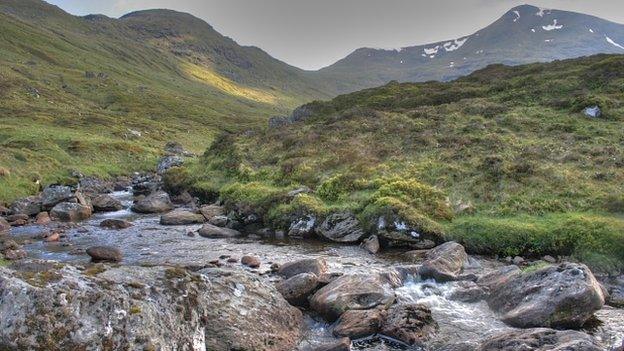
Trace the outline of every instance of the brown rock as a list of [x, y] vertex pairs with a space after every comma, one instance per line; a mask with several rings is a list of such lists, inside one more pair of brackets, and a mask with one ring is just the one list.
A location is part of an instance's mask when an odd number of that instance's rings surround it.
[[58, 204], [51, 209], [50, 216], [53, 218], [68, 222], [74, 222], [83, 220], [87, 219], [92, 215], [92, 211], [91, 207], [79, 203], [63, 202]]
[[92, 246], [87, 249], [86, 252], [91, 257], [92, 261], [97, 262], [107, 261], [110, 262], [118, 262], [122, 260], [122, 255], [121, 251], [117, 248], [109, 246]]
[[379, 252], [380, 248], [380, 244], [377, 235], [372, 235], [366, 239], [362, 242], [361, 247], [365, 249], [367, 251], [372, 254], [375, 254]]
[[369, 336], [379, 332], [386, 318], [386, 311], [381, 309], [372, 309], [370, 310], [350, 310], [343, 313], [337, 321], [333, 331], [333, 335], [341, 337], [358, 338]]
[[433, 319], [431, 312], [425, 305], [413, 303], [393, 305], [388, 311], [388, 315], [382, 329], [383, 334], [394, 338], [411, 345], [424, 341], [430, 338], [437, 329], [437, 324]]
[[256, 268], [260, 267], [261, 263], [260, 259], [254, 256], [252, 256], [246, 255], [248, 256], [244, 256], [241, 258], [241, 262], [242, 264], [251, 268]]
[[45, 225], [50, 223], [51, 221], [51, 219], [48, 213], [48, 212], [43, 211], [45, 212], [41, 212], [36, 216], [35, 223], [39, 225]]
[[306, 305], [308, 297], [319, 285], [319, 279], [314, 273], [301, 273], [283, 281], [277, 284], [276, 288], [291, 305], [300, 306]]
[[289, 262], [284, 264], [279, 267], [278, 274], [282, 276], [287, 279], [296, 275], [303, 273], [312, 273], [319, 277], [327, 273], [328, 268], [325, 260], [321, 258], [311, 258], [309, 259], [304, 259], [296, 261]]
[[241, 233], [235, 230], [227, 228], [222, 228], [209, 224], [204, 224], [202, 228], [198, 232], [200, 236], [208, 238], [226, 238], [237, 237], [242, 235]]
[[0, 233], [5, 232], [10, 230], [11, 226], [9, 222], [4, 219], [5, 218], [0, 217]]
[[22, 259], [26, 257], [27, 257], [27, 253], [24, 250], [20, 249], [9, 249], [4, 251], [4, 255], [5, 259], [13, 261], [16, 260]]
[[165, 225], [185, 225], [203, 223], [205, 220], [204, 216], [189, 211], [181, 210], [176, 210], [162, 215], [160, 220], [160, 224]]
[[205, 205], [200, 208], [200, 210], [201, 214], [207, 219], [205, 220], [210, 220], [214, 217], [219, 216], [221, 216], [225, 214], [225, 210], [222, 206], [214, 205]]
[[9, 222], [23, 221], [27, 221], [29, 220], [29, 216], [25, 214], [13, 214], [15, 215], [10, 215], [6, 217], [6, 220]]
[[340, 339], [335, 342], [315, 347], [316, 348], [309, 349], [309, 351], [350, 351], [351, 349], [351, 340], [348, 338], [342, 338]]
[[100, 227], [111, 229], [118, 229], [116, 230], [125, 229], [133, 226], [134, 225], [130, 222], [119, 219], [105, 219], [100, 223]]
[[15, 221], [14, 221], [9, 224], [12, 224], [10, 225], [15, 227], [24, 226], [28, 224], [27, 220], [20, 219]]
[[57, 232], [53, 232], [46, 236], [44, 239], [45, 242], [55, 242], [60, 240], [60, 234]]

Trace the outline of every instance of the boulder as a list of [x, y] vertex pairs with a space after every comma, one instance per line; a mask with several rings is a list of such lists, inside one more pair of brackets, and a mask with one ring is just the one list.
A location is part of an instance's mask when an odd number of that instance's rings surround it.
[[175, 156], [166, 156], [161, 158], [158, 163], [157, 168], [157, 174], [163, 174], [168, 170], [171, 168], [176, 167], [182, 166], [184, 162], [184, 160], [182, 157], [173, 155]]
[[209, 221], [209, 223], [215, 226], [220, 227], [226, 227], [229, 221], [229, 219], [227, 216], [221, 215], [220, 215], [212, 217]]
[[387, 275], [377, 273], [375, 274], [355, 274], [342, 276], [335, 279], [325, 286], [317, 291], [310, 299], [310, 305], [312, 309], [328, 321], [334, 321], [344, 313], [349, 310], [361, 310], [377, 308], [386, 308], [392, 304], [395, 300], [395, 294], [393, 288], [398, 286], [402, 283], [399, 278], [391, 277]]
[[10, 223], [4, 219], [5, 218], [0, 217], [0, 233], [9, 231], [11, 227]]
[[11, 214], [23, 214], [29, 216], [33, 216], [41, 212], [42, 208], [42, 203], [40, 197], [31, 196], [29, 197], [17, 200], [11, 204], [10, 208]]
[[69, 222], [74, 222], [84, 220], [89, 218], [92, 214], [92, 209], [89, 207], [78, 203], [68, 202], [64, 202], [56, 205], [50, 212], [50, 216], [59, 220]]
[[595, 311], [601, 309], [605, 302], [605, 298], [602, 288], [591, 272], [585, 265], [570, 263], [549, 266], [536, 270], [517, 273], [503, 282], [493, 286], [487, 299], [488, 305], [495, 311], [501, 314], [501, 320], [512, 326], [523, 328], [536, 327], [556, 327], [577, 328], [582, 327]]
[[50, 223], [51, 221], [51, 217], [50, 219], [49, 213], [44, 211], [45, 212], [41, 212], [38, 214], [37, 215], [35, 219], [35, 223], [39, 225], [45, 225]]
[[387, 317], [381, 331], [385, 335], [394, 338], [410, 345], [414, 345], [426, 341], [434, 334], [437, 329], [437, 324], [433, 319], [430, 309], [423, 304], [411, 303], [400, 303], [390, 307]]
[[375, 254], [379, 252], [380, 248], [380, 244], [377, 235], [373, 235], [364, 240], [360, 246], [370, 253]]
[[210, 224], [204, 224], [198, 231], [199, 235], [206, 238], [227, 238], [238, 237], [242, 235], [240, 232], [233, 229], [225, 228], [218, 227]]
[[516, 351], [520, 350], [525, 351], [601, 351], [603, 349], [595, 339], [589, 335], [581, 332], [569, 330], [561, 331], [544, 328], [517, 330], [506, 331], [492, 336], [483, 341], [476, 351]]
[[326, 274], [328, 270], [327, 264], [325, 260], [321, 258], [309, 258], [296, 261], [289, 262], [284, 264], [280, 266], [277, 273], [286, 279], [293, 277], [302, 273], [311, 273], [319, 277], [320, 277]]
[[93, 177], [85, 177], [80, 179], [79, 184], [79, 188], [82, 192], [90, 194], [100, 194], [109, 193], [113, 191], [114, 187], [112, 182]]
[[2, 298], [0, 326], [0, 349], [41, 350], [134, 350], [287, 351], [295, 349], [301, 335], [302, 313], [287, 303], [274, 288], [252, 274], [234, 270], [206, 269], [193, 273], [176, 267], [106, 266], [100, 273], [82, 272], [72, 266], [49, 262], [38, 264], [20, 264], [18, 270], [0, 267], [0, 294]]
[[122, 259], [122, 252], [118, 248], [109, 246], [92, 246], [87, 249], [86, 252], [91, 258], [95, 262], [120, 262]]
[[351, 349], [351, 340], [348, 338], [342, 338], [334, 342], [321, 345], [310, 349], [306, 349], [306, 351], [350, 351]]
[[103, 212], [118, 211], [124, 208], [122, 204], [118, 199], [106, 194], [102, 194], [95, 197], [91, 200], [91, 203], [95, 212]]
[[133, 226], [133, 224], [132, 223], [125, 220], [117, 219], [105, 219], [100, 223], [100, 227], [106, 228], [109, 229], [118, 229], [116, 230], [125, 229]]
[[381, 330], [386, 318], [386, 311], [382, 309], [371, 309], [367, 310], [349, 310], [343, 313], [336, 322], [333, 330], [333, 334], [338, 337], [360, 338], [372, 335], [377, 333]]
[[307, 300], [311, 293], [315, 291], [319, 284], [319, 280], [316, 274], [310, 273], [301, 273], [283, 281], [277, 284], [276, 288], [291, 305], [298, 306], [303, 306], [307, 304]]
[[435, 247], [437, 242], [441, 242], [440, 234], [432, 232], [410, 225], [398, 215], [388, 215], [377, 218], [377, 234], [384, 247], [398, 248], [423, 249], [429, 249]]
[[56, 205], [62, 202], [70, 202], [74, 197], [73, 193], [71, 188], [67, 186], [49, 186], [44, 189], [41, 195], [42, 208], [45, 210], [50, 210]]
[[202, 223], [206, 220], [203, 215], [183, 210], [176, 210], [162, 215], [160, 219], [160, 224], [165, 225], [185, 225]]
[[309, 215], [310, 216], [305, 216], [298, 219], [292, 222], [289, 228], [288, 235], [289, 237], [302, 238], [308, 238], [313, 236], [315, 232], [315, 228], [317, 220], [315, 216]]
[[224, 216], [225, 214], [225, 208], [221, 206], [215, 205], [203, 205], [205, 206], [201, 206], [200, 211], [203, 216], [209, 221], [214, 217], [219, 216]]
[[168, 194], [162, 191], [157, 192], [153, 193], [138, 201], [133, 205], [132, 210], [138, 213], [158, 213], [167, 212], [173, 209], [173, 205], [171, 202]]
[[260, 267], [261, 263], [260, 259], [254, 256], [246, 255], [241, 258], [241, 264], [242, 264], [251, 268], [256, 268]]
[[326, 239], [336, 242], [345, 243], [355, 243], [360, 241], [365, 234], [359, 222], [352, 213], [335, 213], [328, 216], [318, 228], [317, 233]]
[[509, 265], [498, 269], [483, 275], [478, 278], [476, 282], [479, 286], [483, 287], [487, 290], [490, 291], [496, 290], [508, 282], [522, 271], [517, 266], [513, 265]]
[[432, 249], [426, 253], [425, 258], [420, 271], [420, 275], [425, 278], [432, 278], [438, 281], [448, 281], [457, 279], [462, 271], [462, 268], [468, 257], [463, 246], [455, 242], [447, 242]]

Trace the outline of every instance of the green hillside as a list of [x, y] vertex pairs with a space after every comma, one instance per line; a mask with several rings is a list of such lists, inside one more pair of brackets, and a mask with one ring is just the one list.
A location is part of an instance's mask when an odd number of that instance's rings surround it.
[[100, 16], [75, 17], [39, 0], [7, 0], [0, 2], [0, 170], [0, 201], [7, 201], [36, 191], [35, 180], [40, 179], [44, 184], [61, 180], [72, 170], [103, 176], [153, 168], [162, 147], [167, 141], [176, 140], [191, 150], [200, 151], [210, 144], [215, 132], [224, 130], [239, 131], [263, 124], [270, 115], [285, 113], [301, 103], [327, 96], [326, 89], [307, 76], [305, 72], [274, 59], [257, 48], [239, 46], [232, 40], [222, 36], [204, 22], [189, 15], [171, 11], [157, 10], [134, 13], [117, 20]]
[[[570, 255], [600, 270], [616, 270], [624, 267], [624, 81], [624, 56], [603, 55], [587, 58], [514, 67], [495, 65], [453, 82], [395, 83], [338, 97], [328, 102], [313, 102], [298, 111], [309, 111], [304, 121], [244, 134], [225, 134], [219, 137], [196, 164], [171, 172], [167, 178], [172, 190], [191, 187], [197, 194], [208, 197], [218, 195], [230, 206], [252, 209], [262, 215], [266, 224], [283, 229], [302, 213], [312, 213], [322, 217], [330, 212], [347, 209], [354, 212], [371, 229], [380, 213], [394, 212], [420, 231], [461, 241], [473, 252], [515, 256]], [[599, 105], [603, 113], [601, 118], [589, 118], [582, 113], [584, 107]], [[312, 189], [312, 193], [291, 198], [286, 193], [304, 185]]]

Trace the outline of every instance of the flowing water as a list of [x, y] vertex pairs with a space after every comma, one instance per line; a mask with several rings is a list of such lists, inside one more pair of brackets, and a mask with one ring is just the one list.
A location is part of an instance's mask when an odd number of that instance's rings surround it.
[[[219, 259], [223, 265], [240, 265], [240, 263], [226, 263], [225, 258], [239, 258], [245, 255], [252, 255], [261, 259], [263, 265], [255, 271], [262, 273], [269, 271], [272, 263], [282, 263], [303, 258], [316, 257], [325, 257], [332, 272], [355, 273], [383, 271], [394, 265], [406, 264], [399, 252], [386, 252], [376, 255], [369, 254], [359, 247], [306, 240], [289, 240], [263, 239], [254, 235], [238, 239], [209, 239], [187, 234], [198, 230], [202, 225], [178, 226], [163, 226], [159, 224], [159, 216], [136, 214], [129, 210], [133, 199], [130, 192], [115, 192], [114, 196], [123, 202], [125, 209], [119, 211], [94, 215], [91, 219], [77, 225], [64, 228], [66, 238], [60, 242], [48, 243], [38, 239], [42, 233], [49, 232], [51, 227], [33, 225], [11, 229], [11, 234], [15, 239], [24, 242], [24, 246], [30, 257], [44, 259], [87, 264], [90, 258], [84, 253], [87, 247], [95, 245], [109, 245], [119, 247], [124, 255], [123, 264], [133, 265], [150, 264], [168, 264], [200, 266]], [[399, 301], [423, 303], [430, 308], [439, 328], [435, 339], [422, 347], [410, 347], [397, 341], [379, 336], [353, 341], [353, 350], [386, 351], [435, 349], [444, 344], [457, 343], [475, 344], [486, 336], [511, 328], [500, 321], [484, 301], [472, 303], [456, 301], [450, 298], [458, 287], [456, 283], [441, 283], [413, 279], [395, 291]], [[614, 349], [614, 345], [620, 345], [624, 334], [624, 310], [607, 307], [595, 314], [600, 322], [590, 332], [600, 340], [607, 350]], [[330, 325], [311, 316], [306, 316], [305, 322], [307, 329], [302, 346], [318, 345], [334, 340]], [[110, 230], [100, 227], [98, 223], [107, 218], [125, 219], [134, 223], [133, 227], [121, 230]], [[501, 264], [491, 260], [471, 258], [470, 267], [474, 272], [492, 269]]]

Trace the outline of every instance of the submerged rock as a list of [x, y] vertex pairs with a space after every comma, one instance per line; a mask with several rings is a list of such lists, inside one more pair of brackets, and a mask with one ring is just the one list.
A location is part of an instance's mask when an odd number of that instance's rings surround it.
[[482, 342], [476, 351], [581, 351], [601, 351], [603, 349], [594, 338], [584, 333], [570, 330], [560, 331], [542, 328], [537, 329], [517, 330], [507, 331], [493, 336]]
[[320, 236], [331, 241], [343, 243], [356, 243], [360, 241], [365, 234], [359, 222], [352, 213], [336, 213], [328, 216], [319, 227], [317, 231]]
[[425, 260], [422, 265], [420, 272], [420, 275], [426, 278], [432, 278], [439, 281], [444, 281], [455, 280], [461, 274], [463, 265], [468, 259], [468, 257], [463, 246], [455, 242], [447, 242], [428, 251], [425, 255]]
[[173, 205], [168, 194], [162, 191], [158, 191], [149, 195], [142, 199], [136, 202], [132, 208], [133, 212], [144, 213], [160, 213], [169, 211], [173, 209]]
[[128, 266], [106, 267], [101, 271], [82, 273], [74, 267], [52, 263], [38, 264], [22, 264], [18, 270], [0, 267], [0, 297], [3, 302], [0, 306], [0, 349], [49, 350], [89, 350], [93, 349], [134, 350], [290, 351], [295, 349], [300, 337], [302, 321], [301, 312], [287, 303], [274, 288], [252, 274], [233, 270], [205, 269], [193, 274], [181, 268]]
[[601, 287], [591, 272], [585, 265], [569, 263], [562, 263], [531, 271], [517, 273], [505, 281], [493, 286], [487, 299], [489, 306], [495, 311], [501, 314], [501, 320], [512, 326], [525, 328], [530, 327], [558, 327], [577, 328], [582, 326], [597, 310], [601, 309], [605, 302], [605, 298]]

